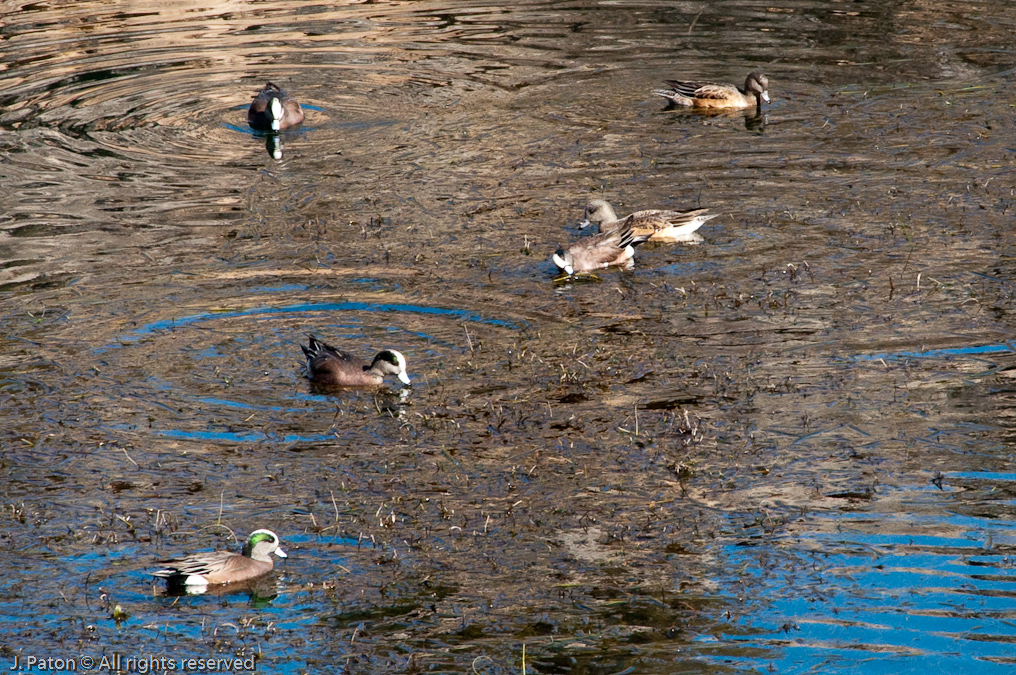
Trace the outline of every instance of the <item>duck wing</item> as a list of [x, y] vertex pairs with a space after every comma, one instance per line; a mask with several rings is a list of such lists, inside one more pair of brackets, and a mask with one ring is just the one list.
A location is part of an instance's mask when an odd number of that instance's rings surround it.
[[678, 94], [687, 98], [710, 99], [728, 99], [732, 93], [738, 90], [731, 85], [713, 83], [689, 81], [667, 80], [666, 84], [671, 87]]
[[318, 339], [312, 335], [308, 335], [309, 344], [307, 346], [301, 345], [301, 348], [305, 355], [309, 364], [324, 359], [335, 359], [346, 362], [356, 364], [360, 363], [360, 359], [350, 354], [332, 346]]
[[159, 563], [167, 567], [151, 573], [157, 577], [168, 578], [176, 576], [199, 576], [206, 577], [221, 571], [236, 563], [234, 559], [244, 557], [228, 551], [215, 551], [211, 552], [198, 554], [177, 559], [166, 560]]

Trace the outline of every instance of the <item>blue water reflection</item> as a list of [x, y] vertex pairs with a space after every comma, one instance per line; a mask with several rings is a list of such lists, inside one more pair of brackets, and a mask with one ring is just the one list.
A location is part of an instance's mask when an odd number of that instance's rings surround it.
[[[755, 576], [766, 590], [761, 596], [767, 604], [763, 613], [751, 613], [750, 628], [768, 630], [764, 635], [727, 635], [731, 641], [772, 647], [772, 666], [780, 673], [828, 672], [885, 674], [907, 672], [1010, 673], [1016, 662], [1011, 648], [1016, 587], [1014, 561], [1004, 555], [993, 555], [983, 545], [988, 532], [1013, 532], [1016, 522], [934, 514], [909, 519], [856, 514], [816, 519], [810, 526], [842, 530], [807, 534], [792, 539], [797, 558], [785, 577], [760, 567], [756, 552], [736, 546], [728, 547], [732, 565], [743, 566], [743, 574]], [[953, 536], [929, 534], [924, 530], [952, 531]]]
[[309, 435], [289, 434], [282, 436], [275, 436], [260, 432], [244, 431], [237, 432], [227, 431], [194, 431], [172, 430], [153, 430], [152, 433], [156, 435], [176, 439], [196, 441], [210, 441], [236, 443], [255, 443], [269, 441], [285, 443], [308, 442], [320, 442], [335, 438], [327, 434], [317, 434]]
[[1012, 343], [997, 344], [929, 350], [921, 352], [905, 351], [853, 355], [852, 359], [858, 361], [873, 361], [912, 358], [921, 359], [944, 358], [959, 356], [973, 356], [989, 354], [997, 354], [1016, 353], [1016, 346]]
[[95, 351], [100, 353], [134, 343], [148, 336], [206, 322], [243, 317], [265, 316], [319, 312], [353, 312], [406, 313], [428, 315], [451, 319], [461, 322], [477, 323], [515, 330], [521, 330], [529, 325], [524, 322], [485, 317], [471, 310], [454, 309], [399, 303], [341, 302], [343, 303], [304, 303], [275, 307], [257, 307], [234, 311], [207, 312], [194, 315], [153, 322], [140, 327], [121, 336], [116, 344], [109, 344]]

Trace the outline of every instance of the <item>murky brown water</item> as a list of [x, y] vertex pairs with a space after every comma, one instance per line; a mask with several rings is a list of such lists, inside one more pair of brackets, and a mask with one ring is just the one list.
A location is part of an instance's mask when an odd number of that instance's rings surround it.
[[[1014, 6], [1004, 2], [526, 3], [512, 7], [441, 2], [333, 4], [226, 1], [5, 3], [0, 18], [0, 469], [0, 533], [10, 560], [0, 591], [0, 646], [9, 668], [17, 657], [259, 655], [264, 672], [523, 672], [550, 673], [904, 672], [1003, 673], [1013, 668], [1014, 572], [1013, 348]], [[550, 252], [580, 235], [573, 225], [590, 195], [609, 198], [619, 209], [708, 207], [724, 215], [706, 224], [700, 246], [642, 246], [633, 272], [602, 272], [600, 283], [555, 284]], [[145, 571], [164, 556], [225, 546], [259, 526], [278, 531], [290, 556], [255, 594], [158, 598]], [[318, 392], [305, 382], [299, 345], [310, 332], [365, 357], [388, 345], [407, 354], [413, 391]], [[708, 117], [667, 110], [650, 90], [678, 75], [738, 81], [753, 67], [769, 73], [774, 100], [760, 119], [744, 112]], [[283, 160], [274, 161], [244, 123], [249, 97], [268, 79], [287, 87], [308, 109], [302, 130], [283, 135]]]

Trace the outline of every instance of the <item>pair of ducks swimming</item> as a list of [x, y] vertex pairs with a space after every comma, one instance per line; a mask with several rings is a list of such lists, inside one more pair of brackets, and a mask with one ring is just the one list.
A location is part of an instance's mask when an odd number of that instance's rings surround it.
[[[355, 357], [309, 335], [309, 346], [300, 345], [307, 359], [307, 373], [312, 382], [323, 385], [344, 386], [373, 386], [382, 384], [385, 375], [396, 375], [405, 385], [410, 385], [411, 381], [406, 372], [406, 361], [404, 356], [396, 350], [387, 349], [378, 353], [369, 366]], [[274, 83], [268, 82], [255, 96], [249, 107], [247, 115], [249, 125], [256, 130], [271, 133], [277, 133], [302, 123], [304, 114], [300, 104]]]
[[708, 209], [697, 209], [686, 211], [652, 210], [637, 211], [622, 219], [618, 218], [610, 204], [604, 200], [598, 199], [589, 202], [586, 207], [584, 220], [579, 223], [580, 230], [595, 224], [599, 229], [599, 234], [581, 239], [566, 249], [560, 248], [552, 255], [552, 261], [568, 276], [581, 272], [588, 272], [613, 266], [631, 267], [636, 246], [649, 241], [672, 243], [702, 241], [694, 231], [719, 214], [707, 214]]
[[[165, 579], [170, 589], [184, 588], [196, 592], [203, 592], [202, 587], [212, 585], [247, 582], [271, 572], [274, 566], [271, 554], [284, 558], [288, 555], [281, 549], [279, 537], [270, 530], [260, 529], [251, 533], [245, 543], [242, 552], [216, 551], [195, 554], [181, 558], [163, 561], [164, 568], [152, 572], [153, 576]], [[356, 357], [309, 336], [309, 346], [300, 345], [306, 357], [308, 375], [313, 382], [324, 385], [353, 386], [375, 386], [381, 384], [385, 375], [394, 375], [407, 385], [412, 384], [406, 372], [406, 360], [399, 351], [387, 349], [377, 354], [369, 366]]]
[[[762, 101], [769, 102], [768, 78], [756, 70], [748, 75], [743, 89], [727, 84], [674, 80], [665, 80], [671, 89], [653, 91], [654, 95], [665, 97], [672, 105], [696, 108], [744, 108], [752, 106], [761, 106]], [[247, 117], [249, 125], [255, 130], [275, 133], [299, 125], [304, 119], [304, 113], [299, 103], [274, 83], [268, 82], [254, 97], [248, 109]]]
[[[170, 589], [187, 589], [191, 592], [204, 592], [203, 586], [249, 582], [272, 571], [274, 566], [271, 554], [284, 558], [289, 556], [281, 549], [279, 537], [268, 529], [259, 529], [251, 533], [245, 543], [242, 552], [216, 551], [195, 554], [161, 562], [165, 567], [150, 573], [154, 576], [165, 579]], [[385, 375], [395, 375], [406, 385], [412, 384], [406, 372], [406, 359], [399, 351], [388, 349], [378, 352], [370, 365], [309, 335], [309, 346], [300, 345], [307, 359], [307, 372], [312, 382], [319, 384], [356, 387], [381, 385]]]
[[[170, 590], [186, 589], [190, 592], [203, 592], [208, 585], [242, 584], [267, 574], [274, 569], [272, 554], [282, 558], [289, 557], [281, 548], [279, 538], [272, 530], [260, 529], [251, 533], [245, 543], [242, 552], [216, 551], [195, 554], [161, 562], [166, 567], [152, 572], [153, 576], [165, 579]], [[374, 386], [382, 384], [385, 375], [394, 375], [407, 385], [412, 384], [406, 372], [406, 359], [396, 350], [386, 349], [377, 354], [370, 365], [309, 335], [309, 346], [300, 345], [307, 359], [307, 372], [312, 382], [323, 385], [352, 386]]]

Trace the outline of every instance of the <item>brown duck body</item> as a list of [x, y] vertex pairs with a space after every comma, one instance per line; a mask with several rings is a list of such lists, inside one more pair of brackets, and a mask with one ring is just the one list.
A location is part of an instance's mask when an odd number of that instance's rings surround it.
[[299, 125], [304, 119], [304, 113], [299, 103], [278, 86], [269, 81], [254, 97], [248, 109], [247, 117], [249, 125], [255, 130], [267, 132], [278, 132]]
[[324, 385], [349, 386], [376, 386], [382, 384], [386, 374], [396, 375], [404, 384], [412, 384], [406, 372], [406, 362], [404, 356], [396, 350], [386, 349], [377, 354], [370, 365], [356, 357], [331, 346], [317, 339], [313, 336], [309, 336], [309, 346], [300, 346], [306, 357], [308, 376], [313, 383]]
[[553, 256], [553, 260], [558, 267], [568, 275], [601, 269], [616, 265], [628, 268], [633, 265], [634, 248], [649, 239], [648, 235], [636, 235], [632, 228], [633, 218], [630, 216], [618, 224], [617, 228], [594, 236], [581, 239], [566, 249], [558, 249]]
[[630, 219], [633, 232], [638, 237], [647, 236], [649, 241], [674, 243], [679, 242], [698, 242], [702, 240], [695, 232], [706, 222], [719, 214], [707, 214], [708, 209], [698, 209], [686, 211], [652, 210], [636, 211], [624, 219], [619, 219], [610, 204], [604, 200], [597, 199], [589, 201], [585, 210], [585, 219], [578, 224], [580, 228], [596, 225], [602, 233], [620, 228], [625, 221]]
[[769, 102], [768, 79], [762, 72], [754, 71], [747, 76], [743, 90], [733, 85], [704, 82], [673, 80], [664, 81], [671, 88], [666, 90], [656, 90], [653, 94], [666, 98], [673, 105], [696, 108], [733, 108], [760, 107], [763, 101]]
[[163, 561], [165, 568], [152, 572], [153, 576], [164, 578], [170, 586], [196, 586], [246, 582], [271, 572], [274, 568], [271, 553], [281, 557], [287, 557], [279, 546], [279, 539], [273, 531], [261, 529], [252, 532], [245, 543], [242, 553], [223, 551], [215, 551], [195, 554], [181, 558]]

